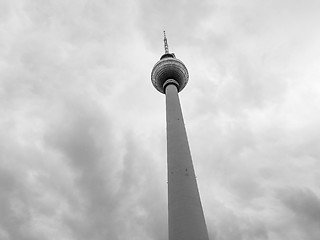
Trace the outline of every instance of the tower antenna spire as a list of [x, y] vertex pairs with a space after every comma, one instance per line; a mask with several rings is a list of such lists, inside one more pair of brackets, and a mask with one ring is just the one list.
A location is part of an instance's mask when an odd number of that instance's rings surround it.
[[165, 31], [163, 31], [164, 35], [164, 42], [165, 54], [168, 54], [169, 53], [169, 49], [168, 45]]

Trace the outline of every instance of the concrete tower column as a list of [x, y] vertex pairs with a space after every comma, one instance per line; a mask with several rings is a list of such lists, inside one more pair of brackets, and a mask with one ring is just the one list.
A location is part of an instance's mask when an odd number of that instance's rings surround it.
[[202, 208], [197, 185], [187, 137], [178, 94], [178, 89], [174, 84], [170, 84], [165, 88], [166, 98], [166, 109], [167, 131], [167, 156], [168, 178], [168, 210], [169, 232], [169, 240], [208, 240], [208, 236]]

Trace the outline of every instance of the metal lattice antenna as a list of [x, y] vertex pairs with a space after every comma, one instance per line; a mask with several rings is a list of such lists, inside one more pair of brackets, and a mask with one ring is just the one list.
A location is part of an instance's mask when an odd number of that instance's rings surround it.
[[165, 54], [168, 54], [169, 53], [169, 49], [168, 45], [165, 31], [163, 31], [164, 35], [164, 42]]

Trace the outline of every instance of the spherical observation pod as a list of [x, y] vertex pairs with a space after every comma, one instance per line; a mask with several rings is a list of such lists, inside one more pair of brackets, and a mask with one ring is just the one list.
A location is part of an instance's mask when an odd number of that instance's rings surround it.
[[189, 77], [187, 69], [183, 62], [176, 58], [175, 58], [174, 54], [170, 53], [167, 53], [162, 56], [160, 60], [155, 65], [152, 70], [151, 75], [151, 79], [152, 83], [157, 90], [162, 93], [165, 93], [165, 85], [164, 87], [165, 82], [169, 79], [171, 79], [175, 80], [178, 84], [176, 84], [179, 92], [186, 86]]

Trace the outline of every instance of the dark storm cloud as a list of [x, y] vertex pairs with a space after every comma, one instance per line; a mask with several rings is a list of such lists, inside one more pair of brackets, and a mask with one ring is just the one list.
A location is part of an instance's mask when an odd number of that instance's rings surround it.
[[[314, 192], [309, 189], [289, 188], [291, 189], [286, 189], [279, 191], [278, 195], [280, 200], [287, 208], [289, 212], [288, 217], [294, 224], [296, 228], [300, 228], [304, 229], [303, 236], [307, 239], [318, 239], [320, 232], [319, 228], [320, 222], [320, 198]], [[295, 231], [292, 228], [291, 231]]]
[[[135, 143], [132, 134], [128, 133], [119, 139], [115, 138], [117, 134], [114, 127], [107, 116], [103, 115], [103, 111], [91, 104], [85, 103], [81, 101], [65, 103], [65, 110], [61, 119], [53, 125], [46, 137], [48, 145], [64, 156], [71, 169], [75, 174], [75, 189], [78, 199], [71, 201], [76, 203], [73, 210], [79, 214], [81, 218], [75, 219], [71, 217], [64, 220], [71, 229], [77, 239], [101, 239], [105, 238], [116, 239], [126, 239], [133, 235], [144, 237], [151, 237], [155, 239], [164, 239], [165, 216], [158, 213], [160, 206], [164, 207], [164, 197], [157, 186], [159, 180], [152, 176], [157, 172], [152, 168], [150, 154], [144, 151]], [[157, 196], [159, 206], [149, 199], [149, 195]]]
[[23, 202], [27, 199], [23, 192], [18, 192], [15, 190], [23, 185], [19, 180], [19, 176], [14, 176], [10, 170], [6, 169], [0, 169], [0, 190], [1, 188], [0, 197], [0, 216], [1, 214], [0, 223], [1, 227], [0, 234], [1, 239], [7, 239], [10, 237], [14, 239], [35, 239], [28, 231], [27, 226], [31, 218], [31, 214], [28, 210]]
[[[72, 170], [76, 173], [75, 185], [79, 195], [77, 211], [81, 216], [80, 220], [73, 222], [70, 219], [70, 224], [74, 229], [74, 233], [78, 238], [85, 239], [89, 238], [94, 239], [98, 239], [103, 236], [108, 236], [113, 228], [108, 229], [103, 227], [103, 222], [110, 224], [112, 213], [115, 210], [116, 200], [113, 195], [115, 185], [114, 183], [115, 173], [118, 165], [110, 160], [116, 161], [118, 157], [113, 155], [113, 144], [111, 136], [112, 132], [107, 127], [109, 122], [107, 117], [104, 117], [96, 107], [90, 106], [85, 103], [66, 103], [66, 109], [63, 113], [63, 118], [55, 124], [46, 138], [49, 145], [64, 155]], [[103, 165], [104, 161], [110, 164]]]

